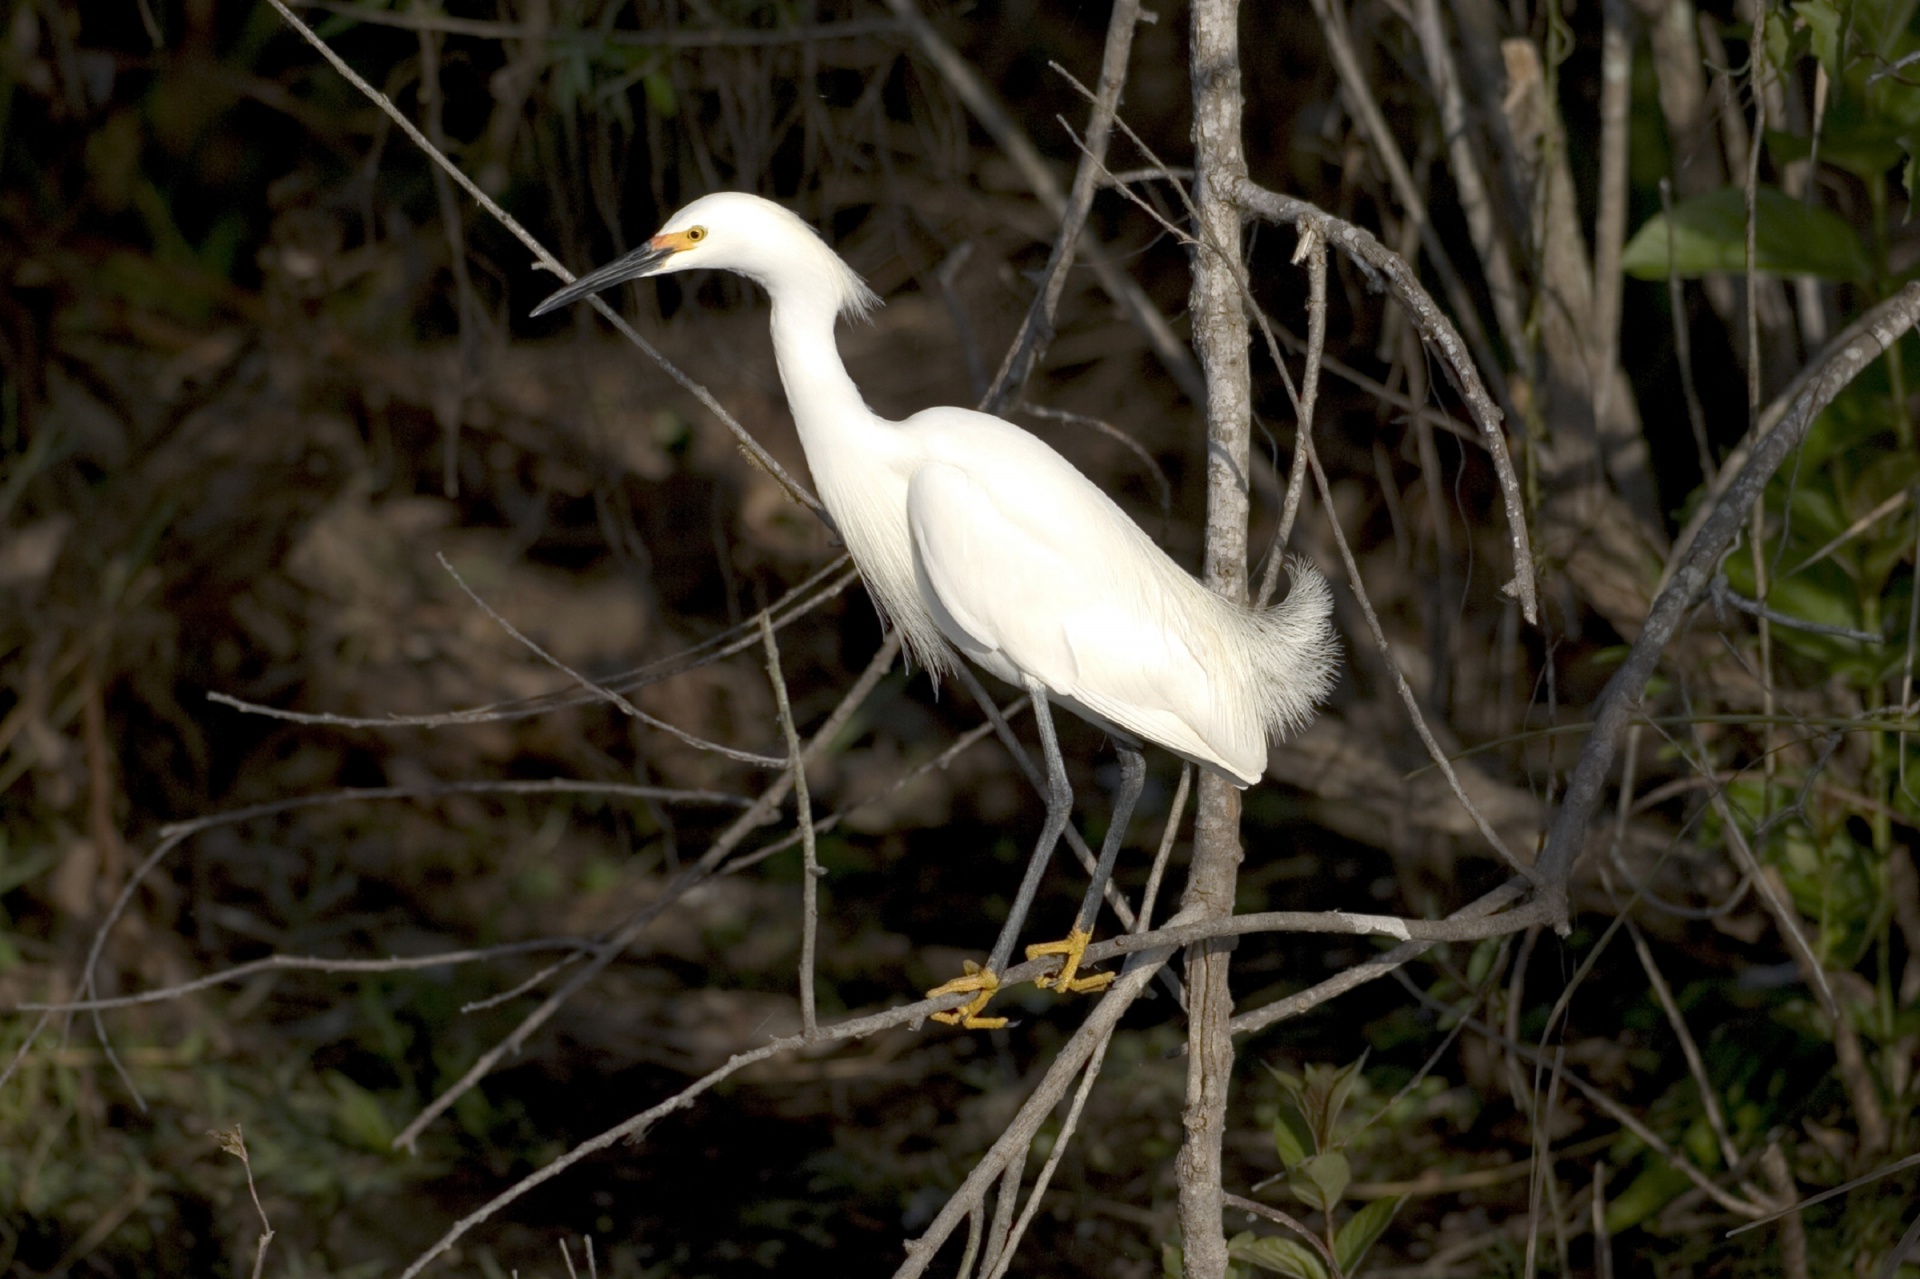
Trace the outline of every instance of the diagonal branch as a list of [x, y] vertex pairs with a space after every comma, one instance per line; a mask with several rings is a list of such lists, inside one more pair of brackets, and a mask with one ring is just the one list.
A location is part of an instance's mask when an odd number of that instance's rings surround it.
[[1537, 866], [1545, 892], [1551, 894], [1556, 928], [1567, 930], [1567, 878], [1584, 845], [1587, 828], [1598, 805], [1620, 738], [1666, 648], [1690, 608], [1710, 587], [1721, 558], [1745, 523], [1747, 511], [1763, 496], [1768, 480], [1803, 440], [1816, 417], [1863, 370], [1920, 321], [1920, 283], [1912, 283], [1849, 326], [1812, 370], [1777, 426], [1754, 443], [1744, 465], [1713, 504], [1648, 613], [1645, 626], [1623, 662], [1601, 692], [1593, 711], [1594, 727], [1581, 752]]
[[1055, 315], [1098, 185], [1116, 110], [1125, 81], [1135, 27], [1140, 19], [1139, 0], [1117, 0], [1110, 16], [1094, 108], [1087, 126], [1083, 152], [1063, 209], [1061, 228], [1044, 271], [1042, 284], [1029, 308], [1019, 332], [980, 407], [985, 413], [1000, 414], [1021, 398], [1026, 383], [1053, 338]]

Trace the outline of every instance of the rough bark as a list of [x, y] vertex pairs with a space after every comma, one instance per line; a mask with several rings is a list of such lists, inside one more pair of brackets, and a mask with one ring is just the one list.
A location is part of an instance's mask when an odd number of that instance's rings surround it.
[[[1235, 598], [1245, 596], [1249, 499], [1250, 409], [1249, 329], [1238, 281], [1241, 270], [1241, 216], [1230, 191], [1247, 172], [1241, 134], [1242, 102], [1236, 0], [1200, 0], [1194, 5], [1192, 54], [1197, 236], [1191, 304], [1195, 340], [1206, 383], [1208, 518], [1204, 578], [1212, 589]], [[1222, 1227], [1221, 1150], [1233, 1056], [1228, 1026], [1233, 1011], [1228, 979], [1232, 943], [1218, 939], [1187, 948], [1189, 1059], [1183, 1145], [1177, 1160], [1180, 1218], [1186, 1273], [1194, 1279], [1221, 1279], [1228, 1265]], [[1184, 901], [1184, 912], [1211, 919], [1231, 915], [1240, 860], [1240, 794], [1232, 785], [1209, 773], [1200, 779], [1192, 871]]]

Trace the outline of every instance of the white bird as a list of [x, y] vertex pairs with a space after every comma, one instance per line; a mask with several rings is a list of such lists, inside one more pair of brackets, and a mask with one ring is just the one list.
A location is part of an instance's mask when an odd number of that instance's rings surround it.
[[1291, 589], [1280, 605], [1260, 609], [1218, 596], [1173, 562], [1106, 494], [1046, 443], [1005, 420], [958, 407], [931, 407], [895, 423], [871, 411], [842, 364], [833, 330], [839, 315], [865, 316], [879, 301], [859, 276], [792, 212], [754, 195], [716, 192], [681, 208], [647, 245], [557, 291], [534, 310], [536, 316], [627, 280], [700, 268], [731, 270], [760, 284], [772, 298], [771, 331], [778, 368], [820, 497], [884, 617], [900, 630], [913, 657], [937, 677], [954, 669], [957, 653], [1030, 694], [1048, 767], [1048, 815], [1016, 901], [987, 964], [930, 993], [972, 992], [973, 998], [940, 1018], [978, 1029], [1005, 1023], [978, 1015], [998, 985], [1038, 882], [1072, 808], [1048, 703], [1062, 705], [1113, 735], [1122, 755], [1122, 783], [1093, 883], [1066, 941], [1028, 948], [1029, 957], [1061, 953], [1064, 966], [1039, 984], [1077, 991], [1101, 988], [1112, 974], [1074, 979], [1145, 770], [1136, 744], [1149, 740], [1244, 787], [1263, 775], [1272, 736], [1303, 727], [1333, 684], [1337, 657], [1328, 584], [1304, 560], [1290, 562]]

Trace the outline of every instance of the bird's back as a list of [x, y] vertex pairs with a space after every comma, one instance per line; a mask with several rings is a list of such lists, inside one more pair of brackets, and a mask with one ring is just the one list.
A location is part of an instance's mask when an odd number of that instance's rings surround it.
[[1278, 608], [1256, 611], [1213, 594], [1171, 560], [1106, 494], [1037, 437], [998, 419], [954, 408], [924, 412], [900, 425], [915, 443], [907, 506], [918, 586], [943, 634], [969, 658], [1011, 682], [1037, 681], [1056, 699], [1094, 720], [1250, 783], [1264, 771], [1269, 736], [1304, 720], [1331, 683], [1330, 599], [1324, 581], [1310, 568], [1296, 569], [1293, 592]]

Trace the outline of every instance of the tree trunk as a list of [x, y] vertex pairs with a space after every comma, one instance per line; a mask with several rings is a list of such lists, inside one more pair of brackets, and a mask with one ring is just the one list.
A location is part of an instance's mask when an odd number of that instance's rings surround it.
[[[1250, 419], [1249, 331], [1238, 278], [1241, 271], [1241, 214], [1226, 192], [1247, 172], [1241, 134], [1243, 108], [1237, 24], [1238, 0], [1197, 0], [1193, 9], [1192, 50], [1197, 235], [1191, 303], [1194, 335], [1206, 382], [1208, 517], [1204, 579], [1213, 590], [1241, 599], [1246, 593]], [[1222, 1221], [1221, 1150], [1234, 1053], [1227, 1027], [1233, 1007], [1228, 982], [1232, 943], [1217, 941], [1188, 948], [1189, 1075], [1183, 1122], [1186, 1137], [1177, 1161], [1180, 1217], [1186, 1275], [1193, 1279], [1221, 1279], [1228, 1264]], [[1206, 773], [1200, 780], [1193, 861], [1184, 906], [1207, 919], [1232, 914], [1240, 852], [1240, 792], [1218, 776]]]

